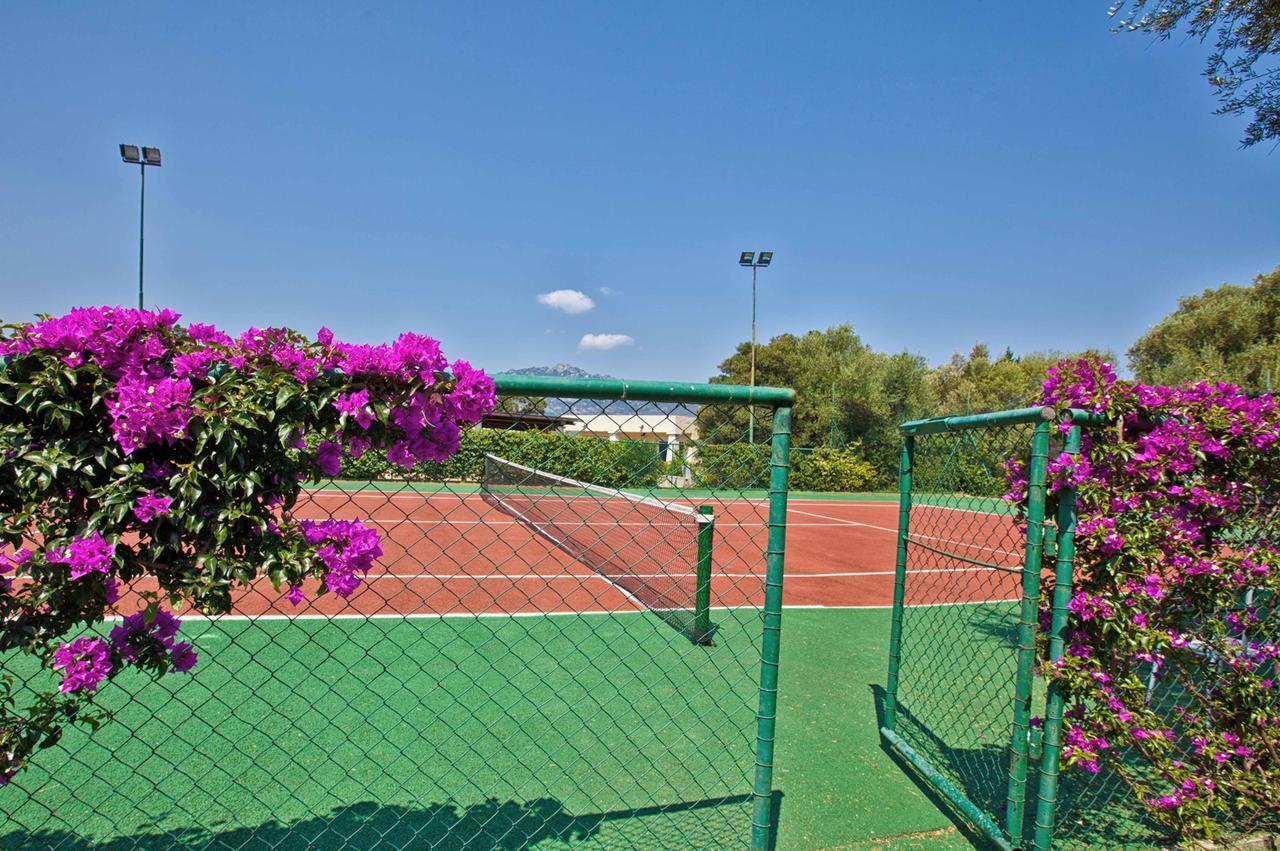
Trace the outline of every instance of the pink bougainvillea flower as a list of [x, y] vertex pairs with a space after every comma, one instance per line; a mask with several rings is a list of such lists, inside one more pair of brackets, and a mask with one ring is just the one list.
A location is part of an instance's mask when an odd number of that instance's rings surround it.
[[76, 580], [92, 572], [107, 574], [111, 566], [115, 545], [106, 541], [99, 532], [95, 531], [84, 537], [74, 540], [66, 548], [47, 552], [46, 560], [52, 563], [61, 563], [69, 565], [71, 579]]
[[156, 517], [170, 513], [172, 498], [163, 496], [156, 496], [156, 492], [152, 491], [134, 501], [133, 513], [140, 521], [147, 522]]
[[62, 644], [54, 654], [54, 668], [62, 670], [64, 674], [59, 690], [64, 694], [82, 690], [94, 691], [112, 670], [111, 650], [107, 642], [99, 638], [82, 637], [71, 642]]

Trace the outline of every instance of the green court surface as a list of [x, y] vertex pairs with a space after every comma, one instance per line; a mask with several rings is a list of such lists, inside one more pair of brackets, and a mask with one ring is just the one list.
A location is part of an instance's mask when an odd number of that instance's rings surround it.
[[[207, 656], [196, 677], [121, 681], [101, 699], [119, 713], [83, 746], [86, 732], [69, 732], [66, 745], [41, 753], [31, 774], [55, 773], [62, 791], [22, 805], [0, 829], [0, 847], [102, 849], [191, 845], [241, 849], [320, 847], [342, 836], [358, 847], [462, 847], [432, 840], [459, 834], [485, 836], [497, 847], [629, 847], [660, 834], [685, 847], [742, 847], [749, 818], [748, 781], [723, 767], [741, 762], [725, 756], [726, 741], [713, 734], [664, 751], [664, 762], [655, 765], [644, 747], [644, 710], [654, 701], [685, 699], [696, 712], [701, 701], [730, 697], [702, 688], [677, 696], [674, 683], [638, 694], [632, 676], [616, 705], [630, 707], [617, 723], [628, 735], [572, 723], [574, 701], [613, 689], [612, 672], [592, 667], [600, 643], [633, 641], [624, 615], [493, 618], [189, 622], [182, 630]], [[888, 610], [792, 610], [784, 618], [775, 804], [778, 848], [968, 848], [969, 840], [879, 746], [876, 705], [887, 652]], [[560, 800], [521, 793], [522, 789], [546, 789], [545, 777], [530, 776], [519, 754], [539, 748], [572, 776], [581, 798]], [[608, 781], [637, 766], [663, 774], [669, 787], [661, 803], [629, 799], [626, 784]], [[433, 711], [439, 691], [468, 695], [470, 714]], [[79, 824], [79, 835], [39, 830], [49, 808]], [[758, 615], [718, 612], [722, 630], [758, 630]], [[664, 653], [688, 652], [675, 643], [654, 648], [649, 661], [654, 683], [663, 683]], [[520, 723], [519, 705], [538, 703], [541, 726]], [[476, 788], [507, 788], [505, 800], [478, 798]], [[76, 792], [113, 803], [89, 812]], [[412, 657], [421, 674], [404, 678], [405, 655]], [[564, 726], [545, 723], [563, 707]]]

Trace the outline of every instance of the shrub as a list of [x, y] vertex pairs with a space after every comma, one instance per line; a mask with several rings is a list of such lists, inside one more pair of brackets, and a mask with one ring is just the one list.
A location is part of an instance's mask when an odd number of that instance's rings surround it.
[[812, 452], [796, 455], [790, 478], [791, 489], [802, 491], [846, 492], [864, 490], [877, 480], [878, 474], [875, 466], [861, 456], [855, 443], [840, 449], [816, 448]]
[[[1078, 489], [1075, 571], [1062, 659], [1042, 664], [1042, 674], [1062, 691], [1069, 707], [1063, 733], [1063, 763], [1088, 772], [1112, 769], [1138, 794], [1151, 816], [1179, 835], [1205, 837], [1231, 830], [1280, 828], [1280, 702], [1277, 697], [1280, 626], [1275, 597], [1280, 590], [1280, 529], [1275, 525], [1280, 498], [1280, 406], [1269, 396], [1252, 398], [1231, 385], [1204, 382], [1171, 388], [1119, 382], [1107, 362], [1086, 358], [1064, 361], [1052, 369], [1045, 384], [1045, 404], [1103, 413], [1111, 425], [1086, 430], [1080, 457], [1059, 453], [1049, 461], [1050, 517], [1066, 484]], [[1018, 459], [1009, 464], [1010, 498], [1026, 508], [1026, 466]], [[1154, 681], [1172, 700], [1172, 708], [1154, 699], [1148, 685]], [[1047, 582], [1040, 616], [1047, 625], [1053, 582]]]
[[[156, 674], [190, 671], [197, 661], [194, 647], [178, 640], [179, 622], [162, 604], [220, 614], [231, 610], [233, 591], [264, 575], [296, 605], [305, 591], [350, 596], [381, 551], [376, 531], [356, 521], [290, 521], [303, 481], [337, 474], [341, 455], [378, 451], [403, 466], [446, 460], [457, 450], [462, 430], [493, 407], [493, 382], [463, 360], [449, 363], [431, 338], [405, 333], [391, 346], [344, 345], [323, 328], [314, 342], [288, 329], [251, 329], [234, 339], [207, 325], [178, 326], [176, 313], [93, 307], [28, 324], [6, 325], [0, 335], [0, 553], [0, 651], [33, 654], [59, 682], [20, 705], [11, 673], [0, 674], [0, 783], [7, 783], [37, 749], [55, 743], [67, 722], [99, 723], [105, 717], [90, 707], [100, 686], [132, 666]], [[122, 599], [137, 607], [104, 637], [85, 635], [64, 642], [68, 633], [99, 626]]]
[[735, 443], [731, 444], [710, 444], [700, 443], [691, 450], [692, 487], [700, 488], [737, 490], [767, 488], [769, 483], [770, 449], [768, 444]]
[[[789, 481], [791, 489], [799, 491], [845, 492], [862, 490], [879, 481], [877, 469], [861, 455], [859, 443], [854, 442], [842, 449], [793, 449], [790, 456], [791, 466]], [[766, 444], [737, 443], [724, 445], [698, 444], [691, 466], [694, 487], [737, 490], [769, 488], [770, 476], [770, 446]]]

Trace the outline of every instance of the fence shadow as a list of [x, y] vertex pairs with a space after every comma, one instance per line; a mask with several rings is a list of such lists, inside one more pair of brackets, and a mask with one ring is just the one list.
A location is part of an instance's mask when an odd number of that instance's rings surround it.
[[[880, 746], [913, 782], [921, 793], [936, 807], [950, 818], [958, 830], [976, 849], [992, 849], [997, 848], [986, 836], [969, 824], [948, 800], [937, 792], [932, 785], [910, 763], [903, 759], [891, 748], [881, 741]], [[884, 726], [883, 712], [885, 695], [884, 687], [874, 683], [869, 685], [872, 695], [876, 717], [877, 731]], [[898, 703], [896, 711], [899, 721], [909, 717], [913, 726], [918, 729], [926, 729]], [[935, 743], [941, 741], [936, 737], [930, 736]], [[935, 755], [929, 752], [930, 757]]]
[[[1169, 838], [1141, 807], [1133, 807], [1130, 791], [1118, 774], [1106, 767], [1098, 775], [1076, 770], [1064, 770], [1059, 779], [1055, 839], [1067, 847], [1108, 848], [1155, 846]], [[1005, 813], [1009, 762], [1007, 742], [974, 748], [953, 747], [899, 703], [896, 707], [898, 733], [1002, 827]], [[882, 742], [881, 746], [934, 804], [947, 813], [973, 844], [983, 848], [994, 847], [984, 835], [971, 828], [965, 818], [909, 763]], [[1040, 777], [1040, 748], [1033, 741], [1027, 776], [1025, 838], [1029, 839], [1034, 823]], [[883, 726], [884, 688], [872, 683], [878, 725]]]
[[[215, 848], [242, 851], [291, 848], [373, 847], [450, 849], [522, 849], [547, 841], [570, 843], [593, 839], [606, 824], [618, 823], [622, 843], [656, 844], [665, 847], [691, 847], [704, 838], [711, 848], [718, 842], [713, 828], [692, 838], [680, 825], [650, 817], [749, 804], [752, 795], [745, 794], [716, 799], [578, 815], [568, 812], [559, 800], [544, 798], [521, 802], [492, 799], [465, 807], [448, 802], [427, 805], [419, 808], [363, 802], [340, 807], [330, 813], [290, 823], [272, 822], [223, 830], [188, 828], [133, 833], [102, 841], [88, 839], [68, 830], [15, 831], [0, 835], [0, 847], [10, 851], [55, 848], [67, 851], [125, 851], [129, 849]], [[775, 830], [781, 799], [780, 793], [774, 793]], [[648, 820], [631, 831], [625, 823], [640, 819]]]

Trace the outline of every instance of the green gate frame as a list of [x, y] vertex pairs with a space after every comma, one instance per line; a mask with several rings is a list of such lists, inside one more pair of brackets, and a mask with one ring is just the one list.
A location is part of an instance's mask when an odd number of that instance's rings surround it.
[[[1055, 686], [1048, 687], [1041, 745], [1040, 775], [1034, 810], [1034, 828], [1027, 844], [1027, 805], [1031, 707], [1036, 678], [1035, 653], [1045, 538], [1048, 457], [1051, 431], [1060, 423], [1067, 426], [1063, 452], [1078, 456], [1081, 445], [1081, 426], [1102, 422], [1098, 415], [1074, 409], [1059, 413], [1050, 407], [1033, 407], [976, 415], [944, 417], [902, 423], [899, 428], [903, 438], [900, 460], [900, 503], [888, 671], [880, 736], [889, 749], [910, 764], [943, 797], [1002, 850], [1011, 851], [1028, 847], [1041, 851], [1051, 849], [1055, 824], [1064, 699]], [[1022, 569], [1015, 692], [1011, 712], [1007, 806], [1003, 826], [997, 823], [995, 815], [984, 811], [896, 732], [896, 715], [913, 489], [916, 435], [998, 428], [1034, 423], [1028, 469], [1027, 533]], [[1055, 531], [1054, 593], [1048, 643], [1048, 661], [1061, 659], [1072, 586], [1076, 516], [1076, 491], [1070, 487], [1061, 489]]]

